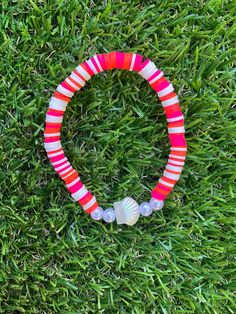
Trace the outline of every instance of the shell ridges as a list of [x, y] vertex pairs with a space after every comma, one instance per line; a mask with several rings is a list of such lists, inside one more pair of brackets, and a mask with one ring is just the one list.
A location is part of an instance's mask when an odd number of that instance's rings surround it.
[[118, 224], [122, 224], [133, 225], [138, 221], [140, 214], [139, 210], [139, 206], [138, 204], [133, 198], [129, 197], [125, 197], [122, 201], [116, 202], [114, 203], [114, 207], [116, 215], [116, 219]]

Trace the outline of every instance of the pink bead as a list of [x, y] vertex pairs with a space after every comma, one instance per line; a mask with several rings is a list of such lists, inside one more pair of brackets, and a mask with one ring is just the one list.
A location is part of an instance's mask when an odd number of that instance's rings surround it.
[[171, 191], [172, 188], [163, 186], [163, 185], [158, 183], [157, 186], [158, 187], [162, 189], [163, 190], [167, 191]]
[[161, 194], [153, 190], [151, 193], [151, 195], [152, 197], [157, 199], [160, 200], [165, 200], [167, 196]]
[[139, 71], [139, 70], [142, 60], [143, 57], [141, 55], [137, 54], [135, 58], [134, 67], [133, 66], [133, 71]]
[[51, 137], [46, 137], [45, 140], [46, 143], [54, 142], [60, 140], [60, 136], [53, 136]]
[[97, 55], [97, 56], [101, 66], [104, 71], [106, 67], [105, 65], [104, 56], [100, 54]]
[[148, 79], [148, 83], [149, 82], [159, 75], [161, 72], [162, 71], [158, 70]]
[[64, 112], [57, 112], [49, 111], [48, 110], [47, 115], [54, 116], [55, 116], [59, 117], [64, 115]]
[[82, 204], [84, 200], [90, 195], [92, 194], [89, 192], [88, 192], [79, 200]]
[[68, 86], [64, 83], [66, 82], [62, 82], [61, 85], [63, 87], [67, 90], [71, 92], [74, 92], [72, 90], [68, 88]]
[[120, 52], [116, 52], [116, 68], [121, 69], [122, 69], [124, 62], [124, 53]]
[[156, 88], [155, 86], [155, 91], [158, 92], [159, 92], [164, 89], [170, 85], [168, 81], [164, 81], [166, 82], [162, 82], [161, 84], [157, 84]]
[[74, 185], [68, 188], [68, 189], [71, 193], [75, 193], [77, 191], [81, 188], [82, 188], [83, 185], [81, 181], [78, 181], [78, 182], [74, 184]]
[[176, 147], [185, 147], [187, 146], [184, 134], [169, 134], [169, 138], [171, 145], [171, 146]]
[[174, 118], [182, 115], [182, 112], [180, 111], [174, 111], [176, 112], [166, 113], [167, 118]]
[[65, 158], [64, 152], [63, 154], [61, 154], [57, 156], [53, 157], [49, 157], [49, 158], [51, 162], [55, 162], [60, 160], [64, 158]]

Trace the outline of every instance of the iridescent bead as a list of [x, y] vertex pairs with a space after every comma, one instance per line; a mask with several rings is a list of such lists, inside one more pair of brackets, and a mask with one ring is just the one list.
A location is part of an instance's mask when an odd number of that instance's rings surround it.
[[106, 208], [108, 209], [104, 210], [103, 215], [103, 219], [104, 221], [109, 223], [114, 221], [116, 217], [115, 214], [115, 212], [113, 208]]
[[147, 202], [145, 202], [141, 204], [140, 203], [139, 210], [141, 214], [141, 215], [146, 217], [151, 215], [153, 210], [152, 211], [151, 205]]
[[92, 219], [97, 220], [101, 220], [103, 216], [103, 209], [100, 207], [99, 207], [95, 209], [91, 214]]
[[149, 202], [152, 209], [154, 210], [158, 210], [162, 209], [162, 208], [164, 204], [165, 203], [161, 200], [158, 200], [154, 198], [151, 198], [150, 202]]

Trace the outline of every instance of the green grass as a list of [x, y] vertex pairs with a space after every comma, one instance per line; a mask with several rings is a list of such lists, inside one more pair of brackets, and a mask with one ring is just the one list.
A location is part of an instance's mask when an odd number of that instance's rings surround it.
[[[235, 68], [235, 1], [201, 1], [61, 1], [12, 1], [2, 0], [1, 5], [0, 30], [0, 67], [1, 71], [0, 90], [0, 165], [0, 313], [68, 313], [148, 313], [196, 313], [223, 314], [236, 312], [234, 295], [236, 267], [235, 263], [236, 151]], [[173, 83], [178, 93], [186, 120], [186, 135], [189, 149], [186, 164], [180, 181], [166, 202], [163, 212], [154, 214], [151, 218], [141, 219], [133, 228], [93, 222], [74, 202], [49, 163], [43, 145], [43, 126], [49, 98], [56, 87], [76, 65], [93, 55], [114, 50], [137, 52], [153, 60]], [[114, 70], [92, 78], [83, 90], [76, 94], [66, 112], [62, 140], [66, 153], [83, 180], [104, 207], [108, 206], [127, 195], [133, 196], [140, 202], [147, 200], [166, 163], [169, 148], [165, 116], [155, 94], [144, 80], [134, 73]]]

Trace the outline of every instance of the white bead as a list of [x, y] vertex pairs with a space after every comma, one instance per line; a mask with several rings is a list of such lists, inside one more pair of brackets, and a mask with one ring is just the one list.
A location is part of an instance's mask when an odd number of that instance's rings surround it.
[[168, 132], [169, 134], [178, 133], [185, 133], [185, 127], [183, 126], [178, 127], [168, 128]]
[[168, 86], [159, 92], [157, 92], [157, 93], [159, 97], [163, 97], [172, 92], [173, 92], [174, 89], [172, 84], [169, 84]]
[[58, 141], [56, 142], [44, 143], [44, 147], [47, 153], [49, 153], [51, 151], [59, 149], [62, 149], [61, 142], [62, 141]]
[[74, 94], [74, 92], [72, 92], [65, 88], [60, 84], [60, 86], [59, 84], [56, 90], [66, 96], [70, 98], [72, 98]]
[[149, 202], [151, 206], [152, 209], [154, 210], [158, 210], [162, 209], [163, 205], [164, 207], [164, 202], [162, 200], [158, 200], [154, 198], [151, 198], [150, 202]]
[[46, 122], [58, 123], [62, 123], [63, 119], [63, 116], [58, 117], [54, 116], [53, 116], [46, 114]]
[[95, 209], [91, 214], [92, 219], [97, 220], [101, 220], [103, 216], [103, 209], [100, 207], [99, 207]]
[[116, 217], [115, 214], [115, 210], [114, 212], [113, 208], [107, 208], [103, 213], [103, 219], [104, 221], [109, 223], [114, 221]]
[[176, 96], [174, 97], [173, 97], [167, 100], [163, 101], [162, 102], [163, 107], [167, 107], [172, 105], [178, 103], [178, 97]]
[[141, 215], [146, 217], [151, 215], [153, 210], [152, 211], [151, 205], [147, 202], [142, 203], [139, 207], [139, 210], [141, 214]]

